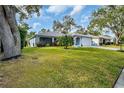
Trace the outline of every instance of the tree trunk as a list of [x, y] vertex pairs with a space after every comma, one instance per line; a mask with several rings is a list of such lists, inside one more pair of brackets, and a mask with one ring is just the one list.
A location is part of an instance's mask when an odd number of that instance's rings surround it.
[[65, 35], [65, 49], [69, 48], [68, 47], [67, 35]]
[[116, 45], [119, 45], [119, 41], [116, 37]]
[[1, 39], [1, 36], [0, 38], [0, 55], [2, 51]]
[[0, 60], [11, 58], [17, 56], [19, 56], [21, 54], [21, 50], [20, 45], [21, 47], [20, 43], [21, 45], [20, 40], [20, 34], [17, 28], [17, 25], [15, 15], [15, 10], [13, 6], [0, 6], [0, 34], [1, 40], [0, 40], [2, 45], [3, 51], [1, 55]]
[[116, 45], [119, 46], [120, 38], [116, 36]]

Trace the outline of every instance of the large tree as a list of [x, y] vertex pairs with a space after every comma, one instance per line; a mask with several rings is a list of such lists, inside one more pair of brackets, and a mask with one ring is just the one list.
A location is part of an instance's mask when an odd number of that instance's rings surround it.
[[57, 20], [56, 22], [56, 19], [53, 23], [53, 31], [60, 32], [66, 34], [70, 32], [71, 32], [72, 27], [75, 26], [76, 26], [75, 23], [74, 19], [70, 16], [64, 16], [62, 22], [61, 22]]
[[61, 32], [62, 34], [63, 30], [63, 25], [60, 21], [56, 20], [53, 22], [53, 31], [57, 32]]
[[0, 56], [0, 60], [3, 60], [4, 59], [13, 57], [21, 55], [21, 44], [20, 35], [17, 25], [16, 16], [17, 12], [19, 16], [21, 20], [21, 21], [26, 18], [29, 18], [29, 15], [31, 18], [31, 14], [35, 12], [37, 12], [39, 15], [39, 12], [40, 6], [20, 6], [4, 5], [6, 6], [2, 5], [0, 7], [0, 44], [2, 51], [1, 55]]
[[42, 28], [40, 32], [42, 33], [45, 32], [50, 32], [50, 30], [48, 29]]
[[88, 34], [96, 36], [101, 35], [102, 32], [100, 28], [96, 26], [97, 27], [94, 26], [93, 28], [90, 24], [87, 28], [87, 30]]
[[64, 16], [63, 21], [63, 33], [67, 34], [67, 33], [71, 32], [72, 29], [75, 25], [76, 27], [75, 20], [70, 16]]
[[88, 34], [87, 30], [84, 30], [86, 29], [81, 26], [80, 25], [76, 26], [77, 30], [74, 32], [80, 34], [86, 34], [84, 35]]
[[61, 32], [61, 33], [65, 34], [64, 41], [64, 45], [66, 50], [67, 48], [69, 44], [68, 45], [69, 41], [67, 34], [70, 32], [71, 32], [73, 26], [75, 26], [75, 22], [73, 18], [70, 16], [64, 16], [63, 20], [61, 21], [63, 22], [58, 21], [58, 20], [53, 22], [53, 31]]
[[93, 15], [90, 25], [93, 27], [98, 27], [102, 30], [103, 28], [107, 28], [111, 29], [111, 31], [115, 34], [116, 38], [116, 44], [119, 45], [119, 42], [123, 33], [124, 33], [124, 6], [120, 6], [122, 5], [118, 6], [111, 5], [109, 6], [104, 6], [93, 13]]

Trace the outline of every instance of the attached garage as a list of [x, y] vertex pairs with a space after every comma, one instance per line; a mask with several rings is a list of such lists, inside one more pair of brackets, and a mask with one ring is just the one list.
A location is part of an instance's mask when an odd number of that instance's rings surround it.
[[92, 38], [88, 35], [75, 34], [73, 35], [74, 43], [75, 48], [76, 47], [87, 46], [91, 46], [92, 44]]
[[82, 37], [81, 40], [81, 46], [91, 46], [92, 38], [90, 37]]

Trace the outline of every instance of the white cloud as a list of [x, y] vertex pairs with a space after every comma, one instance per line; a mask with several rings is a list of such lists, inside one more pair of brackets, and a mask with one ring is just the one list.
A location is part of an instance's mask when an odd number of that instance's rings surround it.
[[34, 28], [32, 29], [36, 29], [36, 28], [41, 26], [41, 24], [37, 22], [35, 23], [34, 23], [32, 27]]
[[49, 8], [47, 10], [47, 12], [54, 13], [56, 14], [64, 12], [69, 6], [63, 5], [53, 5], [49, 6]]
[[73, 9], [70, 14], [72, 16], [78, 13], [87, 6], [76, 5], [78, 6], [74, 6]]
[[40, 9], [40, 16], [36, 16], [38, 15], [35, 13], [33, 14], [34, 18], [36, 18], [38, 20], [47, 21], [51, 19], [51, 16], [46, 15], [44, 10], [42, 9]]

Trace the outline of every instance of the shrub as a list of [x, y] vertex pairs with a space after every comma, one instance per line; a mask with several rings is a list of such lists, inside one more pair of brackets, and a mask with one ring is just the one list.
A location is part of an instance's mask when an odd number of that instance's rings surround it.
[[44, 46], [49, 47], [51, 45], [48, 43]]
[[66, 36], [68, 35], [64, 36], [61, 36], [57, 38], [57, 44], [60, 46], [65, 46], [66, 49], [67, 47], [73, 45], [73, 38], [70, 36]]
[[36, 46], [38, 47], [42, 47], [44, 46], [40, 43], [37, 43]]

